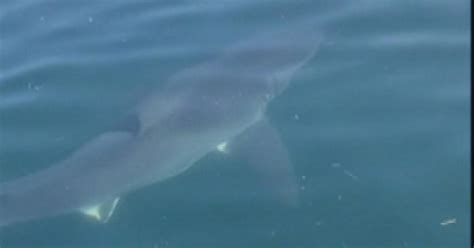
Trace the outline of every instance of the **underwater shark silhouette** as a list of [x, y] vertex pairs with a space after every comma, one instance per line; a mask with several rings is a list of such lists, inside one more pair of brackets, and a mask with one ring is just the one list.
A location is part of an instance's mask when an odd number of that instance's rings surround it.
[[121, 196], [135, 190], [170, 178], [183, 172], [208, 153], [216, 150], [243, 157], [259, 171], [280, 197], [291, 204], [297, 201], [298, 189], [292, 166], [287, 153], [275, 129], [271, 127], [265, 117], [265, 109], [270, 101], [286, 89], [293, 74], [315, 54], [320, 42], [320, 33], [313, 27], [306, 25], [290, 25], [274, 32], [268, 32], [230, 47], [215, 59], [181, 71], [170, 78], [160, 89], [148, 96], [138, 105], [122, 127], [117, 130], [104, 133], [86, 143], [66, 159], [40, 172], [0, 184], [0, 226], [79, 211], [105, 223], [110, 218]]

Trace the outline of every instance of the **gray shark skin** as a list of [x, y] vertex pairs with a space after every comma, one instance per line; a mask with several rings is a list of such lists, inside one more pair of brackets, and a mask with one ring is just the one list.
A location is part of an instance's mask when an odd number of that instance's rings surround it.
[[197, 161], [218, 147], [227, 153], [244, 157], [266, 178], [264, 183], [278, 187], [275, 194], [291, 204], [297, 201], [298, 188], [287, 152], [277, 134], [265, 118], [265, 109], [270, 101], [286, 89], [293, 74], [314, 55], [320, 42], [320, 35], [314, 26], [306, 25], [289, 25], [273, 32], [268, 32], [230, 47], [215, 59], [181, 71], [172, 77], [156, 91], [148, 96], [137, 106], [126, 123], [132, 127], [104, 133], [86, 143], [67, 158], [38, 173], [2, 183], [0, 187], [0, 226], [68, 213], [94, 206], [113, 202], [112, 211], [117, 198], [137, 189], [171, 178], [185, 171]]

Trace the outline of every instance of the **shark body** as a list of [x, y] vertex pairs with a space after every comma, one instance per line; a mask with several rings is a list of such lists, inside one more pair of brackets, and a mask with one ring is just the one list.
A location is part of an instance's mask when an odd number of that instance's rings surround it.
[[266, 174], [279, 185], [276, 191], [289, 202], [297, 201], [297, 188], [288, 155], [276, 132], [269, 124], [265, 117], [265, 110], [269, 102], [287, 88], [292, 75], [314, 55], [320, 40], [319, 34], [315, 29], [300, 25], [293, 25], [276, 31], [263, 34], [230, 47], [220, 56], [215, 59], [181, 71], [174, 75], [158, 90], [142, 101], [131, 114], [127, 121], [129, 127], [104, 133], [86, 143], [70, 156], [42, 171], [0, 185], [0, 226], [78, 211], [86, 213], [104, 221], [109, 218], [120, 196], [132, 191], [175, 176], [183, 172], [208, 153], [217, 149], [246, 157], [261, 173]]

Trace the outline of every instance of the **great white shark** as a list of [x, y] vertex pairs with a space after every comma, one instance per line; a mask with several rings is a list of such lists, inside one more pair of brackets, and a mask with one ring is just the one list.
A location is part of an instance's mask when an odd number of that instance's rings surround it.
[[288, 86], [292, 77], [315, 53], [320, 43], [321, 37], [315, 26], [308, 23], [299, 23], [261, 34], [227, 48], [216, 58], [178, 72], [154, 92], [147, 96], [116, 129], [101, 134], [87, 142], [68, 157], [42, 171], [0, 184], [0, 226], [79, 211], [104, 222], [110, 218], [121, 196], [138, 189], [173, 177], [185, 171], [207, 154], [217, 150], [244, 158], [255, 167], [280, 198], [290, 203], [296, 203], [298, 196], [298, 188], [293, 170], [287, 151], [277, 133], [264, 115], [269, 102], [282, 93]]

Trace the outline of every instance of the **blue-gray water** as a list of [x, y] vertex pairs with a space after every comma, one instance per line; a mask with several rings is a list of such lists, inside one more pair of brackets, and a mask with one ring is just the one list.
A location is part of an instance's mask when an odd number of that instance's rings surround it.
[[79, 215], [65, 215], [7, 227], [0, 232], [0, 247], [354, 247], [468, 247], [470, 231], [469, 192], [469, 96], [469, 59], [470, 49], [469, 0], [371, 1], [125, 1], [68, 1], [50, 0], [28, 1], [3, 0], [0, 4], [0, 158], [2, 182], [38, 171], [66, 157], [83, 143], [110, 127], [137, 103], [147, 91], [181, 70], [215, 57], [230, 44], [302, 18], [312, 21], [320, 27], [324, 37], [319, 51], [294, 78], [291, 87], [271, 104], [267, 113], [272, 124], [279, 130], [291, 156], [300, 185], [301, 205], [295, 208], [264, 203], [265, 193], [252, 171], [221, 155], [210, 154], [185, 173], [173, 179], [124, 196], [109, 224], [99, 224]]

